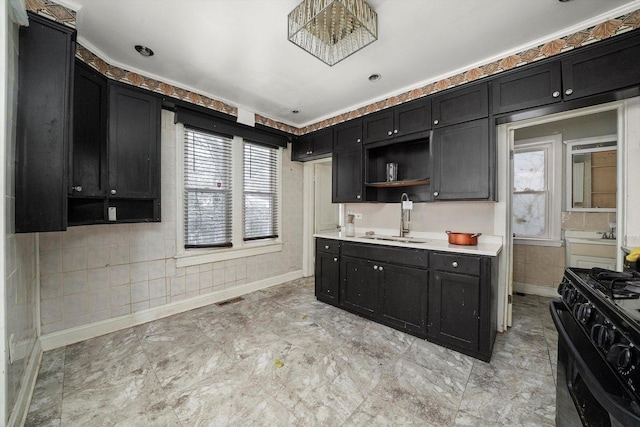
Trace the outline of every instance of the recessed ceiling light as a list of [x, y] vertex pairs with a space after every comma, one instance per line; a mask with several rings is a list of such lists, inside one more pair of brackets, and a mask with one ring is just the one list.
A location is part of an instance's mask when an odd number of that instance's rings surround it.
[[300, 113], [298, 112], [300, 111], [295, 109], [290, 111], [292, 112], [290, 113], [296, 114]]
[[368, 81], [375, 82], [381, 79], [381, 75], [376, 73], [372, 74], [368, 77]]
[[136, 45], [135, 48], [142, 56], [147, 57], [153, 56], [154, 54], [153, 50], [145, 46], [140, 45]]

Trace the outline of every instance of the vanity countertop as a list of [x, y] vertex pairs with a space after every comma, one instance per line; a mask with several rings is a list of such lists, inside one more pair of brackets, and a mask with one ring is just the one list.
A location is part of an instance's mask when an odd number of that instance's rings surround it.
[[339, 240], [360, 243], [365, 243], [417, 249], [422, 249], [434, 251], [453, 252], [473, 255], [492, 256], [497, 256], [500, 252], [502, 248], [501, 238], [498, 236], [481, 236], [477, 246], [454, 245], [448, 243], [448, 239], [446, 233], [431, 233], [413, 237], [426, 241], [422, 242], [407, 242], [388, 240], [379, 240], [368, 237], [363, 233], [356, 233], [355, 237], [346, 237], [344, 232], [322, 232], [314, 234], [314, 237]]

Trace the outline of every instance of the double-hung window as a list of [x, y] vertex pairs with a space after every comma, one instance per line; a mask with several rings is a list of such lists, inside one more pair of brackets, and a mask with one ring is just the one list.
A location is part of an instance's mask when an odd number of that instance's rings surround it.
[[[281, 148], [232, 136], [217, 134], [184, 125], [183, 154], [182, 164], [184, 177], [182, 193], [182, 214], [184, 249], [231, 248], [233, 253], [223, 259], [228, 259], [241, 256], [243, 250], [251, 251], [248, 255], [276, 251], [279, 244], [279, 216]], [[187, 256], [186, 251], [180, 250], [179, 255]], [[219, 250], [216, 259], [222, 259]], [[202, 257], [203, 251], [196, 251]], [[272, 245], [271, 249], [264, 248]]]
[[560, 241], [561, 195], [561, 139], [560, 135], [519, 141], [514, 145], [513, 166], [513, 192], [512, 197], [513, 233], [517, 239], [544, 241]]

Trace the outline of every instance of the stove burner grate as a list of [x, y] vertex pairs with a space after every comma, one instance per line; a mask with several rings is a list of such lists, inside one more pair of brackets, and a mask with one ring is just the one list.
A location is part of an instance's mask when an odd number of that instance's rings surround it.
[[636, 272], [620, 272], [594, 267], [589, 271], [589, 277], [593, 279], [596, 287], [607, 296], [613, 300], [630, 299], [640, 299], [640, 273]]

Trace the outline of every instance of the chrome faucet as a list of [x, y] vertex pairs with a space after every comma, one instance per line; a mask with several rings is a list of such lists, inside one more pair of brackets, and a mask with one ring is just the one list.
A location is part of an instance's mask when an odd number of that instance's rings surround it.
[[403, 201], [410, 201], [407, 193], [402, 193], [400, 205], [401, 215], [400, 231], [399, 236], [402, 237], [409, 233], [410, 211], [409, 209], [403, 209]]

